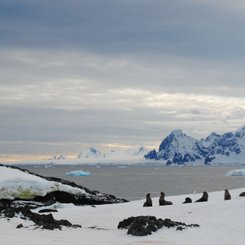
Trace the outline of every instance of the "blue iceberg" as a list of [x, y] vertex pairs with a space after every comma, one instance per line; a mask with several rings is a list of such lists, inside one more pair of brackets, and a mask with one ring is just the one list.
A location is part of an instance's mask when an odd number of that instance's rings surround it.
[[68, 172], [64, 175], [69, 176], [73, 176], [77, 177], [84, 176], [89, 176], [90, 174], [90, 172], [88, 172], [81, 170], [78, 170], [74, 171]]
[[245, 169], [235, 169], [233, 170], [232, 170], [228, 172], [227, 172], [225, 176], [245, 176]]

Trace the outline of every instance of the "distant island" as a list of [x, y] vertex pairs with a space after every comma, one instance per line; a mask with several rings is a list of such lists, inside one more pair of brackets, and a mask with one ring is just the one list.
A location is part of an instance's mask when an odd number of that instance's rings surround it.
[[179, 165], [187, 165], [185, 164], [195, 165], [228, 164], [245, 164], [245, 126], [233, 132], [228, 132], [222, 135], [213, 132], [208, 136], [204, 139], [198, 140], [189, 136], [184, 133], [180, 129], [172, 131], [161, 143], [157, 152], [155, 149], [150, 151], [144, 156], [146, 160], [147, 159], [159, 161], [158, 160], [164, 161], [168, 165], [178, 164]]

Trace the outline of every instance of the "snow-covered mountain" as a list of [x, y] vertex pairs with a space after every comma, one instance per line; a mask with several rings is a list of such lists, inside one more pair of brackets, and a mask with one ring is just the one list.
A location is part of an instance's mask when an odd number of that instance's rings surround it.
[[66, 156], [63, 154], [59, 155], [56, 155], [50, 158], [50, 160], [66, 160]]
[[82, 152], [78, 154], [77, 158], [81, 160], [85, 159], [88, 160], [102, 160], [106, 162], [106, 161], [115, 160], [135, 159], [144, 159], [144, 155], [148, 153], [148, 151], [145, 147], [141, 146], [139, 148], [131, 149], [132, 148], [122, 149], [112, 149], [108, 151], [104, 152], [103, 152], [99, 150], [94, 147], [91, 147], [82, 151]]
[[172, 131], [161, 143], [159, 147], [158, 152], [155, 150], [150, 151], [149, 153], [145, 155], [145, 159], [152, 159], [165, 161], [167, 165], [174, 164], [223, 164], [237, 164], [235, 163], [241, 164], [245, 163], [245, 126], [234, 132], [229, 132], [222, 135], [212, 133], [204, 139], [198, 140], [191, 137], [183, 133], [180, 129]]
[[79, 153], [77, 157], [78, 159], [95, 158], [99, 158], [104, 157], [104, 153], [103, 155], [100, 151], [93, 147], [89, 147], [91, 148], [86, 149]]

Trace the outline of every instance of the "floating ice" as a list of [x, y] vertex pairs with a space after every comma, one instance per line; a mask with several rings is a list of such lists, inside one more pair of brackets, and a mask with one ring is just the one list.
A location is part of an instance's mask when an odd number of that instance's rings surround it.
[[225, 176], [245, 176], [245, 169], [233, 169], [235, 170], [231, 170], [227, 172]]
[[64, 175], [69, 176], [77, 176], [75, 177], [84, 176], [89, 176], [90, 174], [90, 172], [88, 172], [81, 170], [78, 170], [74, 171], [68, 172]]

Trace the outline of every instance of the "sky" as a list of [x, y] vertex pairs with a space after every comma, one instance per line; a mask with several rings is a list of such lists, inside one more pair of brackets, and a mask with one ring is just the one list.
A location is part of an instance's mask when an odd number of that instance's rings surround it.
[[235, 130], [245, 124], [245, 34], [244, 30], [245, 16], [245, 2], [241, 0], [234, 2], [226, 0], [67, 0], [0, 0], [0, 158], [10, 159], [15, 156], [28, 155], [42, 156], [58, 154], [76, 154], [86, 147], [93, 146], [104, 149], [116, 147], [133, 147], [144, 145], [150, 149], [157, 148], [162, 140], [174, 129], [181, 129], [187, 134], [199, 139], [205, 137], [212, 132], [222, 133]]

